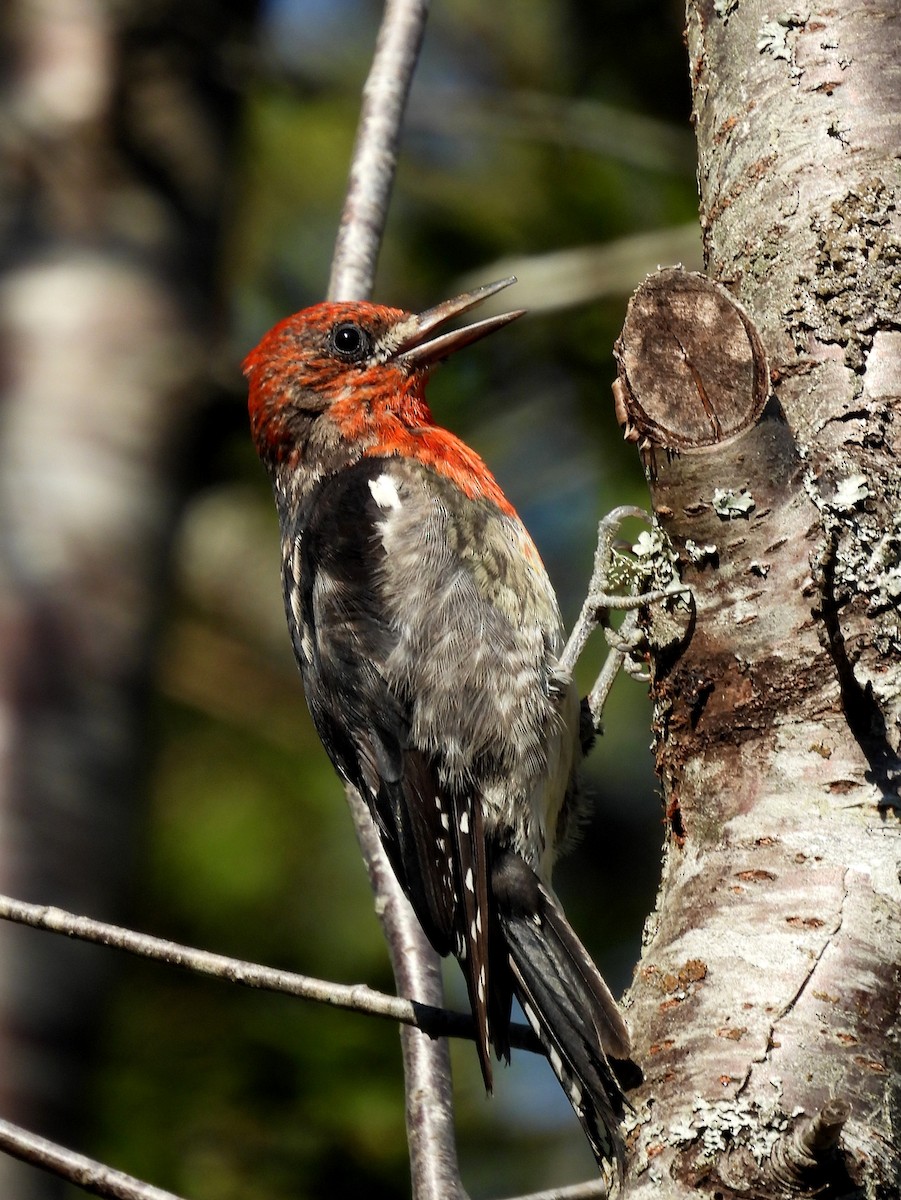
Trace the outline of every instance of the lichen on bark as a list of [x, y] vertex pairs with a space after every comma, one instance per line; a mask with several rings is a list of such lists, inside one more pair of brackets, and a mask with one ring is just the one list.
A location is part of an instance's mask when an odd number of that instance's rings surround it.
[[[898, 1197], [901, 1173], [899, 1093], [899, 779], [901, 531], [896, 414], [901, 396], [901, 342], [897, 304], [901, 242], [897, 147], [901, 142], [901, 12], [890, 2], [774, 12], [761, 0], [726, 5], [700, 0], [688, 4], [688, 34], [707, 274], [740, 301], [769, 360], [770, 399], [761, 412], [748, 400], [749, 422], [703, 444], [686, 444], [679, 403], [649, 427], [634, 370], [618, 387], [618, 409], [641, 447], [655, 512], [693, 592], [694, 612], [686, 639], [657, 646], [652, 691], [656, 707], [656, 749], [669, 829], [661, 888], [628, 1001], [645, 1082], [634, 1094], [630, 1195]], [[691, 363], [701, 399], [717, 395], [705, 366], [725, 332], [708, 328]], [[640, 348], [634, 339], [618, 349], [624, 374]], [[658, 377], [654, 386], [665, 395], [678, 381]], [[685, 312], [671, 332], [684, 346]]]

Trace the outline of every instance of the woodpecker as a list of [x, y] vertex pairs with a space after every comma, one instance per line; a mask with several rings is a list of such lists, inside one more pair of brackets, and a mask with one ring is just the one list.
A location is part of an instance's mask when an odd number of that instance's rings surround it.
[[629, 1058], [629, 1032], [610, 991], [564, 915], [549, 883], [556, 850], [565, 841], [576, 806], [581, 702], [571, 680], [556, 668], [563, 631], [557, 601], [538, 552], [516, 513], [479, 455], [434, 421], [424, 393], [432, 365], [522, 315], [518, 310], [441, 333], [446, 323], [513, 282], [511, 278], [477, 289], [417, 314], [364, 302], [319, 303], [279, 322], [245, 359], [252, 437], [273, 486], [281, 529], [284, 600], [289, 628], [312, 719], [337, 772], [365, 798], [398, 881], [436, 952], [460, 960], [475, 1020], [477, 1048], [486, 1088], [492, 1089], [491, 1049], [508, 1060], [512, 997], [518, 1000], [582, 1124], [600, 1166], [624, 1170], [620, 1125], [625, 1102], [607, 1057]]

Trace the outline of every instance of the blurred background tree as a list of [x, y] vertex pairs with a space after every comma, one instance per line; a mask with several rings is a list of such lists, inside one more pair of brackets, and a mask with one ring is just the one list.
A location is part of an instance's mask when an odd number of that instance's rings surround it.
[[[1, 662], [4, 704], [1, 888], [191, 943], [315, 975], [391, 989], [390, 973], [342, 793], [308, 720], [281, 613], [275, 510], [248, 437], [239, 360], [272, 322], [323, 295], [360, 100], [381, 8], [374, 0], [153, 0], [17, 0], [4, 17], [7, 131], [0, 145], [3, 358], [0, 463], [4, 515]], [[571, 623], [588, 580], [598, 517], [617, 503], [643, 501], [645, 484], [611, 414], [612, 347], [630, 290], [658, 263], [700, 263], [681, 5], [672, 0], [435, 1], [414, 89], [375, 299], [413, 309], [514, 270], [531, 316], [437, 372], [430, 394], [436, 416], [480, 449], [535, 536]], [[0, 1027], [4, 1113], [193, 1200], [408, 1194], [400, 1054], [391, 1025], [192, 978], [27, 931], [4, 931]], [[626, 986], [657, 881], [662, 829], [649, 752], [649, 710], [641, 687], [621, 681], [586, 775], [597, 804], [581, 845], [557, 871], [565, 906], [615, 991]], [[594, 1163], [569, 1107], [543, 1061], [519, 1054], [485, 1101], [472, 1048], [461, 1044], [454, 1052], [463, 1176], [474, 1198], [530, 1190], [591, 1175]], [[51, 1181], [17, 1166], [1, 1194], [17, 1200], [60, 1195]], [[447, 973], [450, 1001], [465, 1004], [456, 970]], [[600, 645], [583, 665], [586, 688], [600, 661]]]

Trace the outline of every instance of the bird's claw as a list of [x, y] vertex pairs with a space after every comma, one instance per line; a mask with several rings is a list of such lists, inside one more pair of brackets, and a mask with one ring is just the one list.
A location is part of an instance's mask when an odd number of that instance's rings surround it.
[[[595, 727], [599, 731], [604, 702], [621, 667], [632, 677], [647, 683], [650, 679], [646, 663], [637, 661], [637, 653], [647, 645], [637, 620], [639, 611], [690, 594], [690, 589], [678, 580], [674, 555], [665, 553], [665, 539], [646, 511], [632, 504], [615, 508], [601, 520], [588, 595], [557, 667], [560, 676], [570, 677], [590, 635], [600, 624], [611, 648], [602, 670], [587, 700]], [[632, 560], [617, 555], [617, 540], [621, 523], [628, 518], [638, 518], [653, 528], [651, 534], [642, 534], [635, 549], [636, 559]], [[625, 585], [650, 578], [657, 586], [636, 592], [617, 590], [611, 579], [618, 572]], [[617, 631], [610, 625], [611, 612], [623, 612], [627, 615]]]

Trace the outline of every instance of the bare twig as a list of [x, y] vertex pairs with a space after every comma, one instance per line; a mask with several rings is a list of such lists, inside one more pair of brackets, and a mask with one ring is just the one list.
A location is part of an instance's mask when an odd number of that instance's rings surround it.
[[49, 1171], [91, 1194], [116, 1200], [182, 1200], [176, 1194], [154, 1187], [135, 1178], [68, 1149], [4, 1120], [0, 1120], [0, 1150], [24, 1161]]
[[252, 988], [273, 991], [411, 1024], [418, 1023], [419, 1018], [412, 1002], [371, 990], [364, 985], [340, 985], [201, 950], [67, 912], [56, 907], [31, 904], [0, 895], [0, 918], [82, 940], [123, 950], [133, 954]]
[[371, 69], [365, 85], [347, 192], [333, 258], [327, 297], [333, 300], [369, 299], [372, 291], [378, 254], [384, 230], [396, 166], [403, 115], [422, 39], [428, 8], [428, 0], [387, 0]]
[[[405, 1027], [401, 1030], [406, 1096], [406, 1121], [413, 1200], [465, 1200], [457, 1160], [454, 1130], [450, 1064], [447, 1041], [432, 1041], [418, 1029]], [[346, 789], [359, 840], [377, 902], [378, 914], [389, 949], [398, 992], [415, 996], [430, 1005], [441, 1006], [443, 999], [440, 963], [402, 891], [389, 864], [365, 802], [353, 788]]]
[[[328, 292], [329, 299], [357, 300], [370, 298], [394, 178], [404, 110], [424, 30], [429, 0], [387, 0], [372, 66], [366, 82], [344, 209], [337, 237]], [[402, 1031], [406, 1100], [406, 1122], [414, 1200], [451, 1200], [465, 1196], [459, 1176], [455, 1143], [449, 1054], [446, 1042], [433, 1040], [406, 1026]], [[440, 964], [393, 875], [367, 807], [356, 791], [348, 786], [347, 795], [376, 900], [376, 906], [388, 947], [399, 993], [440, 1009], [443, 1003]]]
[[577, 1184], [530, 1193], [516, 1197], [515, 1200], [605, 1200], [609, 1193], [605, 1183], [600, 1179], [591, 1179]]
[[[30, 904], [0, 894], [0, 918], [77, 939], [118, 949], [140, 956], [251, 988], [276, 992], [394, 1021], [417, 1028], [430, 1037], [474, 1038], [474, 1025], [471, 1014], [460, 1013], [378, 992], [363, 984], [345, 985], [313, 978], [190, 947], [174, 942], [70, 913], [56, 907]], [[529, 1026], [517, 1022], [511, 1029], [512, 1043], [516, 1048], [541, 1052]]]

